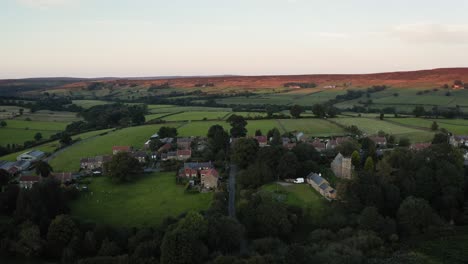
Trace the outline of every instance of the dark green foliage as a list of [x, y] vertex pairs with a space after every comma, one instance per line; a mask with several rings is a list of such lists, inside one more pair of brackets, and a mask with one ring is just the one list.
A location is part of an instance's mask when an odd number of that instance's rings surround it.
[[298, 105], [293, 105], [290, 109], [290, 113], [292, 117], [296, 118], [300, 118], [300, 116], [304, 111], [302, 107]]
[[246, 130], [247, 122], [242, 115], [241, 116], [233, 114], [227, 119], [227, 121], [231, 126], [231, 128], [230, 133], [233, 138], [243, 137], [247, 135], [247, 128]]
[[413, 234], [418, 233], [424, 232], [428, 229], [430, 225], [436, 223], [435, 215], [432, 209], [426, 200], [419, 198], [415, 198], [410, 196], [403, 201], [398, 211], [398, 222], [401, 227], [406, 231]]
[[163, 126], [164, 127], [160, 127], [159, 131], [158, 129], [158, 134], [159, 138], [173, 138], [177, 137], [178, 133], [177, 129], [173, 127], [169, 127]]
[[127, 182], [132, 181], [143, 173], [143, 168], [140, 162], [130, 154], [126, 152], [120, 152], [113, 156], [111, 161], [104, 164], [104, 168], [107, 176], [108, 176], [115, 182], [121, 183], [122, 182]]
[[321, 104], [314, 104], [312, 108], [312, 113], [313, 111], [314, 115], [320, 118], [322, 118], [326, 116], [327, 112], [327, 107], [325, 105]]
[[207, 135], [208, 139], [208, 143], [212, 153], [217, 153], [222, 150], [226, 151], [227, 148], [229, 143], [229, 134], [225, 131], [223, 127], [219, 125], [215, 125], [211, 127], [210, 128]]
[[34, 137], [35, 140], [38, 141], [42, 139], [43, 138], [41, 133], [39, 132], [37, 132]]
[[69, 215], [58, 215], [51, 223], [48, 229], [47, 236], [47, 248], [51, 255], [56, 256], [61, 256], [63, 251], [72, 240], [74, 236], [77, 236], [79, 231], [76, 225]]
[[39, 175], [42, 177], [48, 177], [51, 173], [53, 170], [53, 169], [47, 162], [43, 161], [40, 160], [40, 161], [35, 162], [33, 165], [35, 171], [37, 175]]
[[67, 133], [62, 133], [62, 134], [59, 141], [63, 146], [67, 146], [71, 144], [72, 143], [72, 139], [70, 135]]
[[421, 106], [416, 106], [413, 111], [413, 113], [416, 117], [420, 117], [426, 114], [425, 108]]
[[232, 152], [231, 157], [232, 161], [238, 165], [242, 168], [246, 168], [251, 162], [255, 160], [257, 152], [259, 149], [258, 142], [253, 139], [241, 138], [236, 141], [232, 147]]
[[280, 160], [277, 169], [277, 171], [279, 178], [283, 179], [287, 179], [296, 178], [297, 174], [297, 170], [299, 167], [299, 162], [296, 156], [293, 152], [290, 151], [283, 155]]
[[242, 239], [244, 235], [244, 227], [236, 220], [232, 218], [225, 216], [214, 216], [207, 219], [208, 224], [207, 241], [208, 246], [211, 252], [219, 251], [226, 254], [231, 253], [235, 253], [239, 251]]

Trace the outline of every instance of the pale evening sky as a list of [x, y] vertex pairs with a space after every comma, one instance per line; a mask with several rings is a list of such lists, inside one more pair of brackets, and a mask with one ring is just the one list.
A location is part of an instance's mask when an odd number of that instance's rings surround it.
[[391, 1], [367, 0], [167, 0], [0, 0], [0, 78], [11, 78], [57, 76], [86, 77], [113, 76], [117, 77], [144, 76], [239, 74], [246, 75], [277, 74], [358, 73], [468, 66], [468, 0], [395, 0]]

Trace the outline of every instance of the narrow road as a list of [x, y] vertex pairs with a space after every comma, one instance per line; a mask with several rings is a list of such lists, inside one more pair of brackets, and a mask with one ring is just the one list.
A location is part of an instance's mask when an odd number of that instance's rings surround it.
[[236, 186], [236, 176], [238, 172], [238, 168], [236, 164], [231, 164], [230, 167], [230, 171], [228, 188], [229, 192], [228, 211], [230, 217], [235, 218], [236, 218], [235, 200]]

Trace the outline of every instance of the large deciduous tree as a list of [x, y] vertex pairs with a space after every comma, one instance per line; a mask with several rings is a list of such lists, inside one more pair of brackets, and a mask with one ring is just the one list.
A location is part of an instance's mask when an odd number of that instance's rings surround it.
[[237, 164], [240, 168], [245, 168], [255, 160], [259, 146], [257, 141], [253, 139], [241, 138], [240, 138], [233, 145], [231, 157], [233, 162]]
[[227, 120], [227, 121], [231, 126], [230, 132], [232, 137], [236, 138], [241, 137], [245, 137], [247, 134], [247, 128], [246, 130], [247, 121], [243, 118], [245, 117], [233, 114]]
[[298, 105], [293, 105], [290, 109], [290, 113], [292, 117], [296, 118], [300, 118], [300, 116], [303, 112], [304, 111], [302, 107]]
[[128, 182], [133, 180], [144, 172], [142, 166], [136, 158], [132, 157], [130, 153], [124, 152], [120, 152], [112, 157], [112, 160], [104, 164], [105, 171], [108, 176], [115, 182]]

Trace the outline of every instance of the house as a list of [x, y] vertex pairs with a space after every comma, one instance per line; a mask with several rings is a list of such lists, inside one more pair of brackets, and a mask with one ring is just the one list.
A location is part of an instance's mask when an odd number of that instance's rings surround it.
[[338, 137], [334, 139], [330, 139], [327, 143], [326, 142], [325, 149], [329, 150], [333, 150], [334, 149], [343, 143], [351, 139], [348, 137]]
[[112, 157], [110, 156], [95, 156], [97, 157], [83, 158], [80, 161], [80, 168], [86, 170], [94, 170], [103, 168], [103, 164], [112, 160]]
[[20, 170], [16, 167], [15, 166], [16, 162], [6, 161], [0, 161], [0, 169], [6, 171], [10, 176], [14, 176], [18, 174]]
[[177, 150], [177, 159], [179, 160], [183, 160], [181, 161], [187, 160], [191, 158], [191, 150]]
[[297, 142], [304, 141], [306, 140], [305, 134], [302, 132], [297, 132], [295, 133], [294, 134], [294, 135], [296, 139]]
[[40, 176], [22, 175], [24, 176], [20, 176], [19, 179], [18, 178], [20, 188], [25, 189], [30, 189], [34, 186], [33, 185], [41, 181], [41, 177]]
[[63, 185], [64, 185], [71, 182], [72, 180], [72, 173], [70, 172], [64, 172], [60, 173], [51, 173], [51, 175], [50, 177], [56, 180], [62, 184]]
[[144, 149], [149, 149], [150, 147], [151, 140], [147, 140], [144, 144]]
[[373, 141], [376, 145], [378, 147], [386, 147], [387, 143], [387, 141], [385, 137], [375, 136], [373, 137], [369, 137], [369, 139]]
[[147, 158], [147, 153], [143, 151], [135, 151], [137, 152], [132, 152], [132, 156], [137, 159], [140, 163], [145, 163]]
[[306, 179], [307, 183], [324, 197], [329, 200], [338, 198], [337, 197], [337, 193], [335, 189], [330, 186], [329, 182], [322, 177], [321, 174], [314, 173], [310, 173], [307, 177]]
[[410, 150], [416, 151], [420, 151], [428, 148], [432, 146], [432, 144], [430, 143], [415, 143], [410, 146]]
[[331, 168], [335, 175], [340, 178], [351, 179], [352, 175], [353, 167], [352, 163], [351, 158], [347, 158], [345, 157], [340, 153], [338, 153], [334, 160], [333, 160], [331, 164]]
[[28, 170], [31, 166], [31, 162], [30, 162], [26, 160], [23, 160], [15, 162], [15, 165], [14, 165], [19, 171], [23, 171]]
[[171, 152], [167, 152], [167, 155], [166, 160], [176, 160], [178, 156], [177, 157], [177, 152], [175, 151], [169, 151]]
[[218, 183], [219, 175], [216, 169], [212, 168], [208, 169], [205, 169], [200, 171], [200, 182], [202, 187], [206, 189], [215, 189], [218, 187]]
[[151, 141], [151, 139], [155, 139], [159, 138], [159, 137], [158, 133], [153, 134], [150, 138]]
[[201, 162], [203, 163], [195, 162], [186, 162], [183, 167], [179, 170], [179, 177], [184, 178], [193, 178], [198, 177], [198, 172], [202, 170], [206, 170], [214, 168], [213, 164], [210, 162]]
[[255, 136], [255, 138], [259, 144], [260, 147], [263, 147], [267, 146], [268, 143], [267, 136]]
[[38, 150], [32, 150], [22, 154], [17, 157], [17, 161], [27, 161], [34, 162], [42, 159], [45, 158], [46, 154], [45, 152]]
[[460, 147], [463, 146], [468, 147], [468, 136], [464, 135], [457, 135], [459, 136], [452, 135], [449, 140], [449, 143], [454, 146], [456, 147]]
[[167, 137], [165, 138], [160, 139], [160, 142], [164, 144], [172, 144], [174, 142], [174, 138]]
[[116, 155], [117, 153], [124, 152], [131, 152], [132, 148], [131, 146], [114, 146], [113, 145], [112, 150], [113, 155]]
[[319, 140], [321, 139], [316, 139], [310, 143], [316, 150], [320, 152], [326, 150], [326, 144], [323, 142]]
[[177, 145], [178, 149], [186, 150], [190, 150], [191, 149], [192, 139], [190, 138], [178, 138], [177, 141]]
[[159, 153], [164, 152], [166, 152], [172, 149], [172, 145], [171, 143], [167, 143], [163, 145], [158, 149], [158, 151]]

